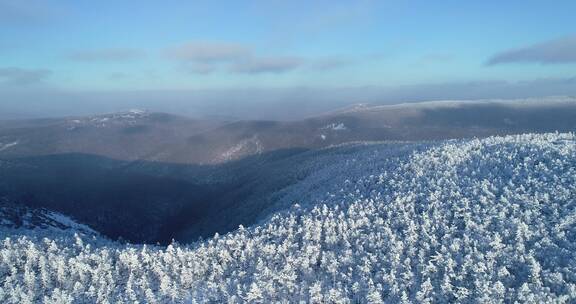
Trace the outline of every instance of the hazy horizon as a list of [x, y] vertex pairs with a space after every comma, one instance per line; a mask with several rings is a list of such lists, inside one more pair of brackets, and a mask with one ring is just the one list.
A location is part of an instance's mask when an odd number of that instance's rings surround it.
[[[445, 86], [413, 86], [395, 89], [390, 89], [371, 87], [324, 89], [296, 88], [286, 89], [253, 89], [217, 91], [211, 90], [189, 91], [152, 91], [92, 92], [66, 92], [46, 91], [40, 100], [34, 100], [30, 92], [8, 93], [7, 100], [19, 101], [12, 104], [0, 104], [0, 120], [51, 118], [95, 115], [126, 111], [134, 109], [166, 113], [200, 119], [219, 118], [238, 120], [297, 120], [320, 115], [359, 104], [365, 104], [371, 106], [404, 104], [434, 101], [460, 101], [464, 102], [497, 100], [508, 101], [527, 99], [532, 100], [568, 99], [576, 97], [576, 87], [567, 82], [552, 89], [535, 88], [531, 83], [517, 84], [516, 86], [525, 88], [524, 93], [511, 92], [515, 86], [502, 83], [498, 85], [493, 83], [448, 85], [451, 90], [447, 94]], [[492, 86], [498, 87], [487, 95], [485, 89]]]
[[30, 1], [0, 0], [0, 119], [50, 117], [101, 113], [136, 107], [191, 116], [228, 116], [243, 119], [295, 119], [357, 103], [383, 104], [444, 99], [522, 98], [547, 96], [576, 95], [576, 38], [572, 13], [576, 8], [574, 2], [539, 3], [486, 1], [475, 3], [380, 1], [268, 1], [256, 0], [222, 4], [208, 1], [127, 2], [34, 0]]

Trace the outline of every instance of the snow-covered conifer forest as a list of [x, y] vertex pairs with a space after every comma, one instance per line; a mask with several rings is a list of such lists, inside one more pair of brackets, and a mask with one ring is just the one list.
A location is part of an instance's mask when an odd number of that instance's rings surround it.
[[7, 303], [512, 303], [576, 303], [576, 136], [570, 132], [423, 143], [361, 144], [342, 146], [349, 153], [321, 155], [301, 165], [314, 173], [274, 194], [278, 212], [255, 225], [191, 244], [173, 244], [166, 247], [120, 243], [95, 235], [69, 229], [61, 232], [3, 228], [0, 249], [0, 302]]

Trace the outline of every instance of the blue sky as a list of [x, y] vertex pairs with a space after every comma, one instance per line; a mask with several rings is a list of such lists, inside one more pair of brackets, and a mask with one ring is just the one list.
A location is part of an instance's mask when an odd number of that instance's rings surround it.
[[536, 81], [541, 85], [556, 81], [573, 83], [576, 69], [576, 1], [368, 1], [298, 1], [261, 0], [255, 1], [176, 1], [0, 0], [0, 90], [49, 89], [71, 92], [100, 92], [146, 90], [196, 90], [267, 89], [303, 87], [323, 89], [364, 86], [389, 88], [470, 83], [508, 82], [512, 84]]

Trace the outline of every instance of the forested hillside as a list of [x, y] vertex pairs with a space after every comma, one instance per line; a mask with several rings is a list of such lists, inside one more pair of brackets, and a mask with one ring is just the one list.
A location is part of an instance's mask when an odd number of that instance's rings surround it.
[[485, 303], [489, 302], [570, 303], [576, 301], [576, 139], [572, 133], [532, 135], [532, 134], [416, 145], [373, 144], [358, 145], [328, 162], [299, 182], [276, 193], [276, 198], [292, 206], [251, 227], [241, 227], [233, 232], [189, 245], [173, 244], [167, 247], [126, 244], [69, 232], [45, 235], [20, 229], [6, 229], [0, 248], [0, 277], [4, 278], [0, 291], [0, 301], [6, 303], [118, 303], [122, 302], [265, 303], [384, 303]]

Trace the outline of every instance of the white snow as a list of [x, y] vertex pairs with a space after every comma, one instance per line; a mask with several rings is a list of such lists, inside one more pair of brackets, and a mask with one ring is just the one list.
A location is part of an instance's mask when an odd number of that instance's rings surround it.
[[438, 100], [414, 102], [409, 102], [386, 105], [365, 105], [343, 109], [337, 113], [345, 113], [377, 111], [382, 111], [399, 108], [410, 109], [419, 109], [430, 108], [447, 107], [456, 108], [464, 105], [479, 104], [497, 104], [515, 107], [529, 107], [546, 105], [549, 106], [571, 104], [576, 104], [576, 97], [570, 96], [551, 96], [547, 97], [530, 98], [516, 99], [490, 99], [468, 100]]
[[325, 126], [320, 129], [322, 130], [326, 130], [341, 131], [349, 129], [345, 126], [345, 124], [341, 122], [335, 122], [337, 123], [332, 123]]
[[305, 165], [316, 172], [278, 194], [279, 198], [299, 203], [250, 228], [240, 227], [237, 231], [196, 244], [163, 247], [123, 244], [66, 236], [43, 239], [30, 236], [5, 235], [0, 245], [0, 272], [4, 278], [0, 300], [6, 303], [43, 302], [55, 299], [63, 301], [95, 302], [300, 303], [573, 303], [576, 299], [576, 140], [574, 134], [527, 135], [416, 144], [379, 144], [341, 147]]
[[147, 111], [146, 110], [138, 109], [132, 109], [128, 110], [128, 114], [129, 113], [137, 115], [143, 115], [147, 113]]
[[3, 143], [0, 142], [0, 151], [3, 151], [13, 147], [19, 144], [19, 141], [13, 141], [15, 142]]
[[84, 233], [94, 234], [98, 234], [99, 233], [86, 225], [82, 224], [79, 223], [69, 217], [57, 212], [48, 212], [47, 217], [51, 219], [56, 222], [65, 226], [69, 229], [73, 229], [77, 231], [80, 231]]
[[240, 142], [230, 147], [221, 154], [219, 159], [216, 159], [216, 161], [227, 161], [237, 159], [242, 156], [250, 154], [259, 154], [263, 152], [264, 148], [262, 144], [257, 135], [253, 135], [252, 137], [241, 140]]
[[74, 130], [81, 126], [88, 126], [98, 128], [104, 128], [112, 126], [123, 125], [132, 125], [136, 124], [139, 120], [148, 116], [149, 112], [145, 110], [132, 109], [131, 110], [115, 113], [93, 116], [77, 119], [72, 119], [68, 121], [68, 130]]
[[2, 200], [0, 200], [0, 228], [0, 233], [4, 232], [8, 229], [22, 228], [28, 230], [36, 231], [40, 230], [44, 230], [49, 233], [59, 233], [68, 230], [79, 233], [94, 235], [98, 235], [98, 232], [83, 224], [77, 222], [69, 217], [59, 213], [41, 209], [31, 209], [24, 206], [14, 205], [4, 205]]

